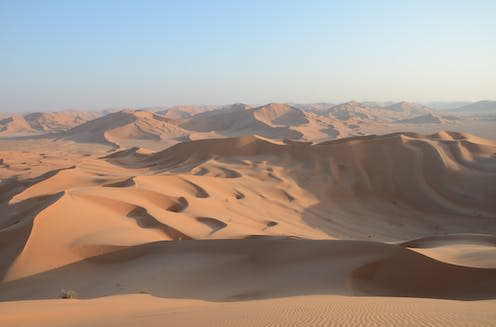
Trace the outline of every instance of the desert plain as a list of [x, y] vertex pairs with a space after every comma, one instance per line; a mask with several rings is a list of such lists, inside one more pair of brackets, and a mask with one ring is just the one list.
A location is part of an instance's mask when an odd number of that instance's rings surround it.
[[445, 111], [414, 103], [359, 103], [354, 101], [341, 104], [284, 104], [209, 106], [185, 106], [97, 111], [72, 110], [23, 114], [2, 114], [0, 120], [0, 326], [230, 326], [496, 326], [496, 102], [483, 101]]

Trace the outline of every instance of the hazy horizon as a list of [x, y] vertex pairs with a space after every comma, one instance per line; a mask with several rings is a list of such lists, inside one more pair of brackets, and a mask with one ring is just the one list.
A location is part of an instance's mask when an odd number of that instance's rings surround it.
[[88, 108], [82, 107], [66, 107], [51, 109], [42, 109], [9, 111], [0, 109], [0, 113], [27, 114], [37, 112], [49, 112], [72, 111], [96, 111], [103, 111], [124, 110], [128, 109], [133, 110], [144, 110], [160, 108], [161, 109], [165, 109], [182, 106], [219, 108], [225, 106], [229, 106], [235, 104], [245, 104], [254, 107], [263, 106], [272, 103], [280, 103], [290, 105], [301, 105], [324, 104], [328, 104], [334, 106], [350, 102], [365, 103], [375, 103], [379, 105], [390, 105], [402, 102], [420, 104], [440, 111], [459, 108], [466, 105], [484, 101], [496, 102], [496, 100], [488, 99], [483, 99], [471, 101], [413, 101], [401, 100], [397, 101], [385, 100], [381, 100], [377, 101], [373, 100], [361, 100], [349, 99], [351, 100], [337, 101], [312, 101], [306, 102], [284, 101], [279, 102], [275, 101], [269, 101], [256, 103], [252, 103], [236, 101], [227, 103], [177, 103], [165, 105], [164, 104], [150, 105], [124, 106], [102, 107], [92, 107]]
[[0, 1], [0, 99], [0, 112], [19, 112], [76, 109], [95, 110], [109, 108], [169, 106], [181, 104], [226, 104], [240, 102], [254, 104], [274, 102], [312, 103], [321, 102], [341, 103], [354, 99], [358, 101], [469, 102], [496, 98], [496, 68], [493, 63], [496, 50], [496, 1], [418, 1], [409, 3], [355, 1], [344, 3], [332, 1], [243, 1], [234, 3], [226, 1], [188, 1], [169, 3], [154, 1], [92, 1], [76, 2], [54, 1]]

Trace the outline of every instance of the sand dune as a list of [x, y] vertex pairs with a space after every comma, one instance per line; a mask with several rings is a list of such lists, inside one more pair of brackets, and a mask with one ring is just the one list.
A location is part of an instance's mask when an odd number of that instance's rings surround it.
[[217, 107], [211, 108], [208, 106], [194, 106], [180, 105], [157, 111], [157, 115], [158, 114], [167, 118], [177, 120], [188, 118], [200, 113], [214, 109]]
[[279, 138], [289, 138], [298, 139], [302, 137], [301, 133], [286, 126], [279, 126], [271, 121], [285, 114], [298, 109], [283, 105], [269, 105], [265, 107], [257, 108], [251, 108], [247, 106], [242, 105], [234, 107], [231, 107], [213, 112], [206, 115], [200, 115], [192, 118], [181, 125], [182, 128], [198, 132], [214, 132], [219, 135], [228, 136], [234, 136], [250, 134], [257, 134], [268, 137]]
[[67, 111], [53, 112], [36, 112], [25, 115], [24, 117], [35, 129], [47, 132], [56, 132], [63, 131], [82, 124], [86, 122], [99, 117], [101, 113], [97, 112], [89, 111], [65, 110]]
[[450, 234], [444, 235], [426, 237], [402, 243], [401, 245], [409, 248], [428, 256], [444, 262], [465, 266], [489, 268], [496, 268], [496, 238], [494, 235], [474, 234]]
[[0, 121], [0, 132], [4, 135], [37, 133], [37, 132], [26, 120], [23, 116], [19, 115], [15, 115], [4, 119]]
[[366, 120], [377, 120], [381, 118], [378, 118], [384, 116], [379, 113], [376, 116], [376, 110], [379, 110], [379, 107], [372, 107], [368, 105], [359, 103], [354, 101], [350, 101], [352, 102], [348, 102], [334, 106], [326, 110], [326, 113], [333, 116], [338, 119], [346, 121], [351, 120], [365, 121]]
[[385, 108], [395, 111], [399, 112], [403, 112], [412, 115], [417, 115], [428, 114], [432, 112], [432, 109], [427, 107], [426, 106], [421, 104], [403, 101], [401, 102], [395, 103], [385, 107]]
[[[387, 103], [361, 102], [353, 101], [335, 105], [325, 103], [317, 104], [298, 104], [292, 105], [276, 103], [255, 107], [240, 103], [224, 106], [177, 106], [168, 108], [152, 107], [139, 110], [106, 110], [97, 112], [85, 111], [68, 111], [35, 113], [6, 117], [0, 121], [0, 137], [26, 137], [68, 131], [62, 135], [63, 139], [79, 142], [99, 143], [124, 148], [136, 146], [159, 150], [182, 141], [211, 138], [257, 135], [274, 139], [290, 139], [317, 142], [338, 138], [378, 133], [408, 131], [424, 133], [432, 133], [440, 129], [474, 132], [482, 136], [494, 138], [494, 117], [472, 116], [456, 112], [446, 115], [419, 104], [403, 102], [393, 104]], [[435, 123], [443, 126], [429, 125]]]
[[[110, 115], [107, 119], [95, 122], [75, 131], [72, 140], [98, 142], [108, 144], [112, 143], [112, 134], [107, 137], [89, 136], [85, 129], [101, 126], [103, 130], [117, 127], [109, 121], [120, 120], [122, 126], [116, 125], [121, 130], [112, 132], [119, 140], [118, 145], [122, 147], [139, 146], [146, 146], [155, 150], [189, 139], [197, 139], [238, 136], [255, 134], [278, 139], [289, 138], [317, 142], [340, 137], [410, 130], [414, 132], [431, 133], [440, 128], [444, 129], [475, 132], [485, 137], [495, 138], [494, 126], [491, 122], [490, 110], [482, 112], [489, 116], [481, 119], [481, 110], [450, 111], [450, 116], [444, 111], [436, 111], [421, 104], [404, 102], [395, 103], [363, 102], [351, 101], [335, 105], [328, 103], [306, 104], [291, 104], [271, 103], [266, 105], [255, 107], [240, 103], [224, 106], [195, 105], [167, 107], [150, 107], [138, 110], [134, 109], [121, 110], [129, 115], [136, 113], [135, 119], [115, 116], [117, 109], [97, 111], [83, 111], [69, 110], [58, 112], [49, 112], [2, 116], [0, 124], [0, 137], [14, 137], [54, 133], [68, 130], [101, 116]], [[470, 105], [476, 108], [490, 108], [490, 101], [483, 101]], [[427, 123], [438, 123], [444, 125], [435, 129], [422, 124]], [[161, 126], [164, 116], [167, 120], [167, 127]], [[179, 131], [177, 126], [182, 126], [186, 131]], [[136, 121], [133, 126], [129, 119]], [[152, 112], [148, 116], [143, 112]]]
[[[167, 298], [188, 298], [215, 301], [233, 301], [301, 295], [331, 294], [338, 295], [369, 295], [458, 299], [491, 299], [496, 291], [496, 269], [465, 267], [443, 263], [399, 246], [375, 242], [335, 240], [307, 240], [272, 238], [251, 238], [243, 240], [225, 240], [158, 242], [125, 247], [40, 274], [4, 282], [1, 288], [0, 300], [25, 299], [43, 299], [57, 297], [60, 290], [69, 288], [78, 292], [80, 298], [91, 298], [116, 294], [137, 293], [144, 288], [156, 296]], [[163, 272], [157, 276], [156, 271]]]
[[187, 134], [171, 120], [167, 118], [145, 111], [140, 111], [122, 110], [124, 111], [115, 112], [73, 128], [61, 136], [63, 139], [72, 140], [79, 142], [94, 143], [100, 143], [119, 146], [129, 146], [129, 143], [137, 140], [146, 141], [146, 140], [159, 141], [164, 137], [172, 139], [180, 139]]
[[[264, 312], [257, 324], [296, 322], [328, 325], [342, 320], [384, 325], [408, 321], [415, 325], [414, 317], [424, 317], [427, 325], [483, 324], [491, 322], [496, 292], [496, 203], [496, 142], [465, 133], [441, 131], [428, 135], [406, 132], [383, 135], [356, 136], [314, 143], [323, 128], [352, 129], [346, 119], [327, 118], [286, 105], [274, 104], [253, 108], [242, 105], [199, 113], [176, 121], [150, 112], [120, 111], [91, 121], [51, 138], [39, 139], [35, 149], [31, 138], [6, 140], [0, 146], [0, 321], [4, 324], [34, 325], [42, 314], [49, 325], [67, 317], [53, 310], [65, 306], [77, 317], [75, 324], [111, 325], [140, 320], [148, 311], [155, 315], [145, 319], [147, 324], [161, 324], [165, 319], [178, 325], [187, 323], [186, 312], [197, 312], [193, 319], [211, 319], [221, 325], [249, 323], [240, 312]], [[131, 307], [138, 297], [144, 301], [123, 315], [114, 315], [109, 303]], [[82, 300], [56, 301], [62, 289], [75, 291]], [[13, 300], [31, 300], [19, 303], [18, 312], [27, 312], [37, 305], [40, 309], [29, 317], [13, 312]], [[178, 143], [157, 152], [149, 149], [150, 142], [166, 147], [172, 134]], [[437, 306], [445, 313], [436, 316], [426, 308]], [[253, 130], [264, 132], [259, 135], [243, 135]], [[203, 139], [180, 142], [195, 135]], [[378, 308], [391, 307], [395, 315]], [[153, 297], [132, 295], [149, 292]], [[228, 122], [239, 124], [236, 132]], [[469, 312], [478, 312], [477, 317], [470, 318]], [[219, 119], [232, 116], [232, 121]]]
[[435, 115], [431, 114], [425, 114], [427, 115], [422, 115], [411, 118], [398, 120], [394, 122], [396, 123], [403, 124], [434, 124], [441, 123], [442, 119], [439, 117]]
[[64, 131], [100, 116], [98, 112], [66, 110], [68, 111], [52, 112], [38, 112], [21, 115], [13, 115], [0, 120], [0, 136], [11, 136], [35, 134], [54, 133]]
[[[434, 135], [396, 134], [343, 139], [314, 145], [296, 141], [276, 142], [253, 136], [193, 141], [179, 144], [160, 152], [145, 152], [135, 149], [120, 151], [98, 159], [88, 159], [71, 168], [58, 171], [12, 195], [8, 200], [9, 206], [22, 206], [28, 203], [39, 203], [40, 211], [34, 216], [20, 217], [20, 222], [11, 225], [7, 222], [18, 221], [8, 216], [4, 217], [7, 230], [31, 225], [31, 231], [25, 245], [16, 260], [4, 274], [7, 281], [36, 274], [126, 246], [164, 240], [226, 238], [244, 238], [253, 235], [288, 235], [312, 239], [353, 238], [383, 241], [399, 241], [436, 233], [495, 233], [496, 208], [492, 200], [495, 193], [494, 142], [456, 133], [443, 132]], [[49, 261], [42, 256], [46, 252], [54, 254]], [[63, 234], [54, 236], [56, 230], [65, 230]], [[356, 197], [367, 200], [357, 205]]]
[[[194, 116], [182, 123], [181, 127], [191, 131], [195, 131], [201, 133], [214, 133], [213, 136], [218, 136], [231, 137], [256, 134], [265, 137], [276, 139], [291, 139], [310, 140], [314, 141], [329, 138], [333, 138], [344, 133], [345, 136], [350, 129], [340, 129], [335, 126], [333, 120], [323, 116], [313, 113], [306, 112], [291, 106], [284, 104], [272, 103], [267, 105], [254, 108], [240, 104], [221, 109], [211, 112]], [[198, 134], [201, 137], [208, 136], [205, 134]], [[338, 123], [339, 128], [342, 124]], [[200, 137], [196, 136], [195, 139]]]
[[336, 104], [330, 103], [325, 102], [323, 103], [290, 103], [288, 104], [292, 106], [302, 110], [307, 111], [319, 113], [328, 109], [334, 106]]
[[403, 102], [394, 104], [387, 106], [383, 106], [373, 103], [361, 103], [354, 101], [350, 101], [332, 107], [324, 111], [326, 113], [340, 120], [344, 121], [357, 123], [372, 122], [390, 122], [401, 119], [411, 118], [418, 115], [431, 113], [431, 109], [418, 104]]
[[493, 113], [493, 115], [496, 111], [496, 101], [482, 100], [484, 101], [480, 101], [473, 103], [467, 104], [463, 106], [455, 108], [448, 110], [451, 112], [457, 112], [467, 114], [486, 114]]
[[[160, 152], [151, 154], [132, 163], [132, 167], [150, 168], [162, 170], [188, 171], [212, 160], [226, 162], [242, 161], [242, 157], [265, 156], [261, 161], [270, 162], [272, 166], [301, 166], [297, 174], [292, 176], [303, 188], [340, 197], [360, 195], [381, 195], [418, 205], [423, 207], [444, 208], [448, 211], [477, 216], [494, 216], [496, 207], [487, 199], [494, 193], [493, 154], [495, 143], [489, 140], [481, 144], [469, 137], [454, 133], [442, 133], [430, 136], [411, 134], [394, 134], [383, 136], [345, 139], [313, 145], [303, 142], [275, 143], [261, 138], [250, 136], [231, 139], [216, 139], [182, 143]], [[324, 178], [330, 183], [320, 185], [323, 189], [312, 189], [313, 185], [306, 185], [312, 171], [320, 179]], [[400, 166], [394, 167], [394, 162], [406, 162]], [[473, 169], [478, 170], [478, 174], [472, 175]], [[472, 211], [475, 206], [480, 212]], [[428, 206], [429, 201], [437, 202]]]

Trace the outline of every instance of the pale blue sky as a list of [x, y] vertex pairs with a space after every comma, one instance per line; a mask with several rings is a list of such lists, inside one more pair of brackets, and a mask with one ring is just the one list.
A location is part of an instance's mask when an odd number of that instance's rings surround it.
[[0, 0], [0, 111], [52, 110], [69, 108], [90, 109], [114, 107], [132, 107], [196, 103], [219, 104], [236, 102], [261, 103], [276, 101], [308, 102], [358, 100], [407, 100], [411, 101], [496, 99], [496, 1], [443, 1], [439, 0], [411, 1], [281, 1], [165, 1], [88, 0], [84, 1]]

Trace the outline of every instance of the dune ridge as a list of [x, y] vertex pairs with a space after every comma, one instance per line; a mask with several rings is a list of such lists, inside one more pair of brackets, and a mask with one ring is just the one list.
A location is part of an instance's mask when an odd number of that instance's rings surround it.
[[122, 110], [88, 122], [73, 128], [68, 131], [61, 136], [65, 139], [91, 143], [103, 143], [119, 147], [121, 142], [125, 140], [160, 140], [165, 136], [169, 138], [179, 138], [187, 134], [170, 119], [147, 111], [142, 111]]
[[93, 119], [97, 118], [100, 114], [96, 112], [87, 111], [65, 110], [67, 111], [51, 112], [35, 112], [22, 115], [18, 114], [8, 116], [0, 120], [0, 136], [9, 136], [34, 134], [55, 133], [61, 132], [82, 124]]

